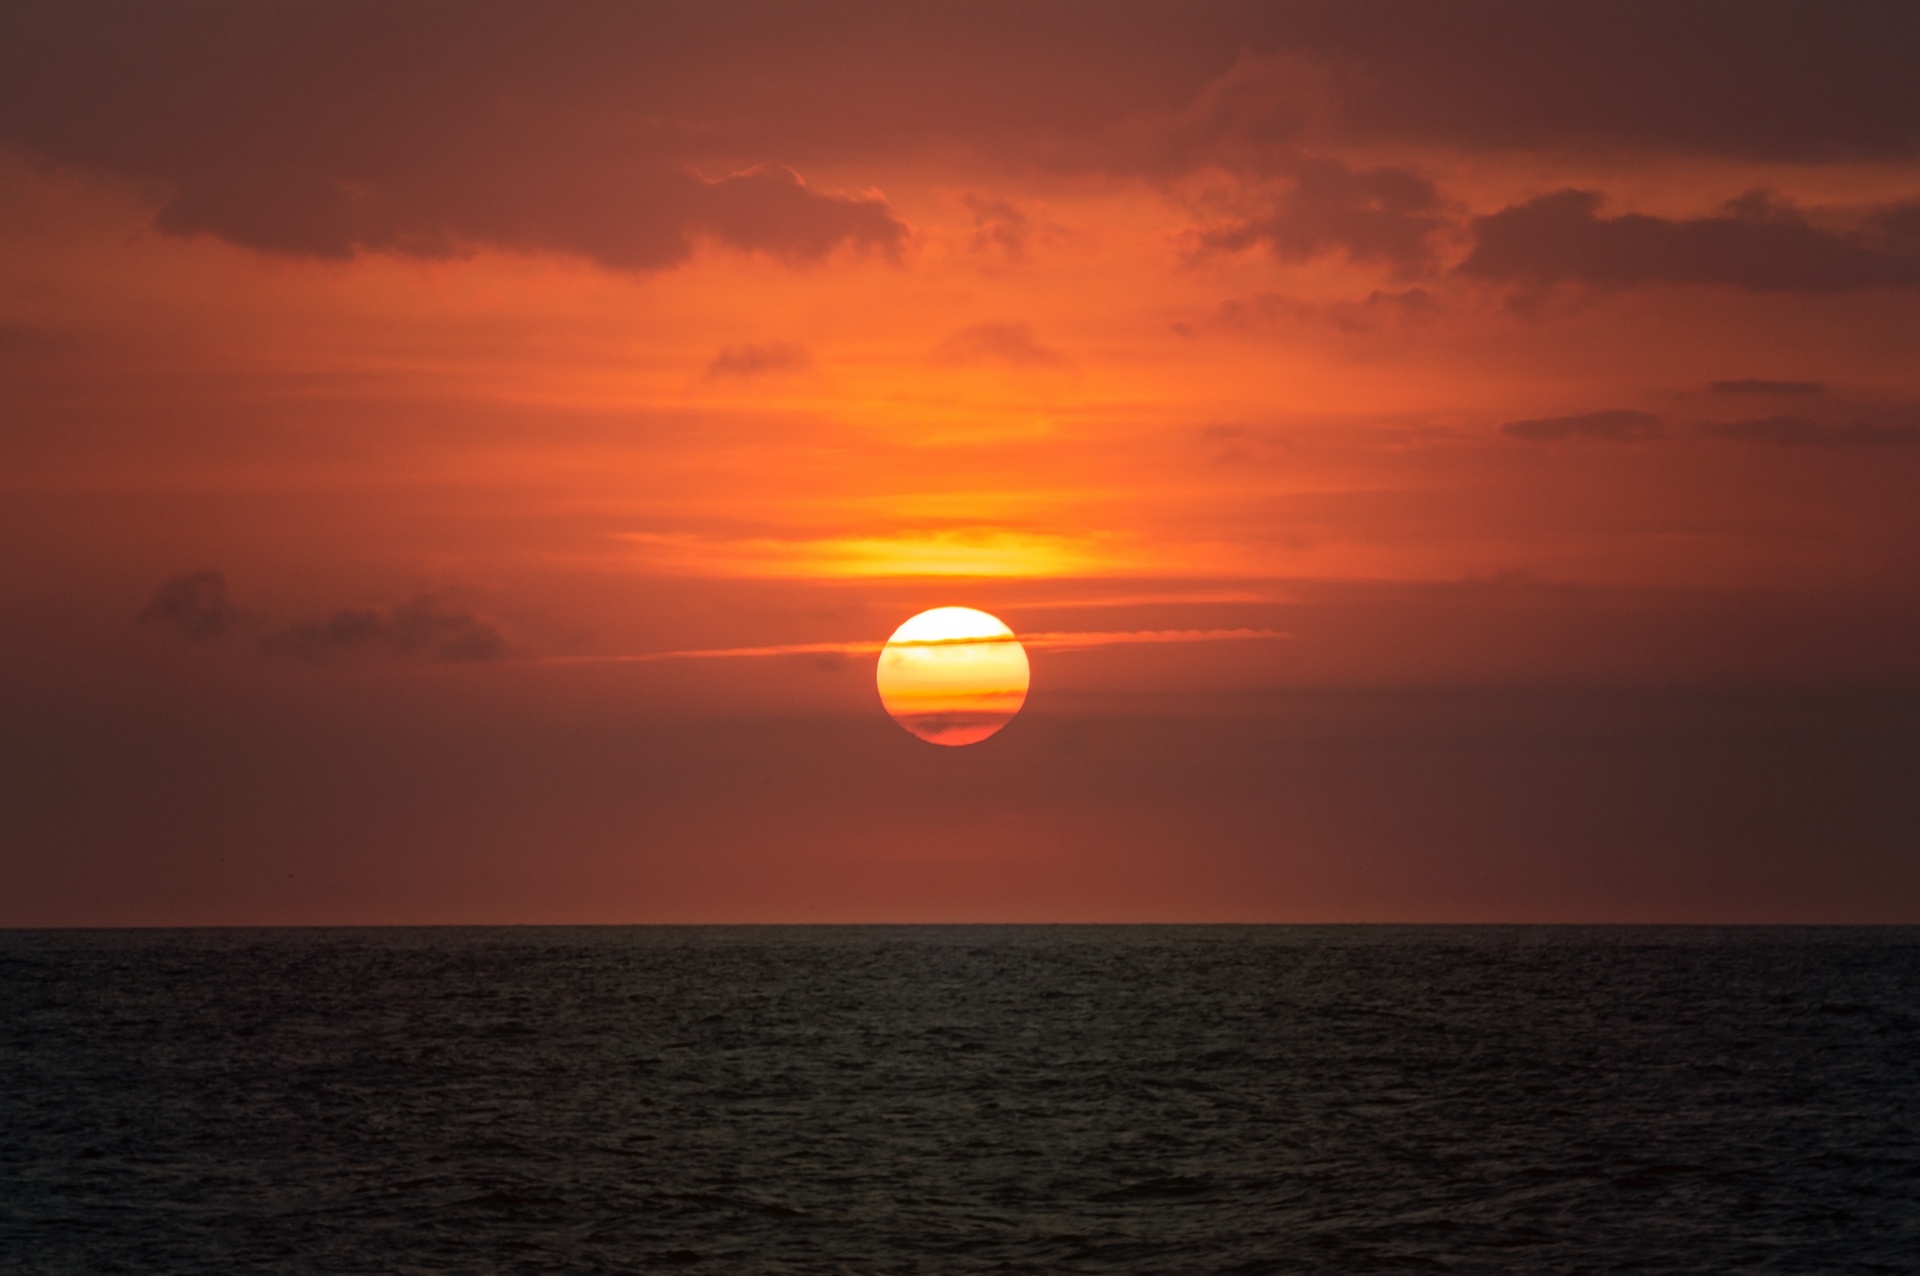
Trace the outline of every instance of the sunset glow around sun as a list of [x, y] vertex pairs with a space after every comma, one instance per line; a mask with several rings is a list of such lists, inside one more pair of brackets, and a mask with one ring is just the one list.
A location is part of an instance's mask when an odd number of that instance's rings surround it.
[[886, 711], [909, 732], [931, 743], [948, 746], [973, 744], [992, 736], [1018, 713], [1026, 698], [1030, 675], [1026, 652], [1007, 624], [984, 612], [964, 607], [941, 607], [914, 615], [894, 632], [879, 656], [876, 684]]
[[1514, 0], [1036, 0], [1026, 3], [16, 0], [0, 4], [0, 785], [0, 926], [1037, 921], [1920, 921], [1920, 75], [1920, 5], [1892, 0], [1543, 4]]

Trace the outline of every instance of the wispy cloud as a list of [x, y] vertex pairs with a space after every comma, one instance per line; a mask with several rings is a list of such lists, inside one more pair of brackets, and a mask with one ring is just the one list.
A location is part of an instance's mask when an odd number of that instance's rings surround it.
[[1021, 643], [1031, 649], [1056, 650], [1078, 650], [1112, 645], [1182, 643], [1290, 638], [1290, 633], [1268, 629], [1236, 628], [1231, 629], [1058, 632], [1034, 633], [1020, 636]]
[[1777, 415], [1758, 419], [1710, 424], [1703, 429], [1708, 436], [1737, 441], [1792, 447], [1841, 449], [1920, 445], [1920, 422], [1908, 421], [1886, 422], [1860, 421], [1830, 424], [1795, 415]]
[[789, 374], [808, 370], [813, 364], [812, 354], [805, 346], [787, 342], [769, 343], [724, 346], [708, 365], [704, 374], [706, 380], [749, 379], [779, 374]]
[[1629, 409], [1609, 409], [1582, 414], [1511, 421], [1500, 428], [1507, 436], [1532, 442], [1550, 442], [1578, 439], [1594, 439], [1618, 442], [1634, 442], [1658, 438], [1664, 431], [1664, 421], [1653, 414]]
[[1066, 366], [1069, 361], [1062, 353], [1040, 343], [1027, 323], [980, 323], [951, 334], [937, 347], [931, 356], [934, 363], [951, 366], [969, 366], [996, 363], [1022, 368], [1054, 368]]
[[[1028, 650], [1074, 651], [1116, 645], [1184, 643], [1290, 638], [1287, 632], [1264, 629], [1240, 628], [1234, 629], [1108, 631], [1055, 631], [1006, 636], [921, 641], [903, 645], [928, 646], [1017, 641]], [[542, 658], [540, 664], [646, 663], [674, 660], [752, 658], [826, 654], [839, 655], [877, 654], [887, 645], [882, 641], [867, 640], [621, 654], [557, 656]]]
[[1208, 590], [1204, 591], [1148, 593], [1080, 598], [1025, 600], [1006, 604], [1006, 610], [1048, 611], [1062, 609], [1112, 609], [1134, 607], [1209, 604], [1283, 604], [1297, 601], [1296, 596], [1274, 591], [1236, 590]]
[[161, 585], [137, 618], [144, 624], [160, 624], [171, 628], [188, 639], [198, 641], [219, 637], [233, 626], [237, 614], [228, 601], [225, 577], [217, 571], [201, 571], [175, 576]]
[[492, 623], [471, 613], [445, 611], [432, 596], [422, 595], [389, 608], [342, 609], [325, 619], [302, 622], [264, 636], [259, 643], [262, 653], [316, 664], [369, 653], [403, 657], [428, 657], [446, 664], [496, 660], [506, 653], [506, 639]]
[[1825, 383], [1815, 381], [1776, 380], [1757, 378], [1715, 380], [1708, 383], [1708, 390], [1713, 394], [1732, 395], [1804, 396], [1822, 394], [1825, 390]]
[[617, 533], [615, 538], [628, 544], [659, 570], [742, 576], [918, 577], [931, 576], [1022, 577], [1098, 574], [1115, 566], [1113, 549], [1099, 538], [985, 526], [862, 536], [721, 538], [675, 533]]

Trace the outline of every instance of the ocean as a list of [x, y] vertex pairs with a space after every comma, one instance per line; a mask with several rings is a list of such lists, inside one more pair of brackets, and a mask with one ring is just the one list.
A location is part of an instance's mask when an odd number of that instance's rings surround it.
[[0, 932], [0, 1269], [9, 1273], [434, 1272], [943, 1273], [1920, 1272], [1920, 928], [959, 926], [542, 928]]

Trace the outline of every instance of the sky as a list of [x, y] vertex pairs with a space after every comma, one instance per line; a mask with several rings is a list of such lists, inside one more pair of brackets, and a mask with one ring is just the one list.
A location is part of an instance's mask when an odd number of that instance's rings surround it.
[[[1034, 921], [1920, 922], [1920, 58], [1920, 11], [1904, 3], [1010, 4], [26, 3], [0, 11], [0, 925]], [[909, 616], [939, 605], [984, 609], [1035, 641], [1020, 715], [978, 745], [928, 746], [881, 711], [873, 652]]]

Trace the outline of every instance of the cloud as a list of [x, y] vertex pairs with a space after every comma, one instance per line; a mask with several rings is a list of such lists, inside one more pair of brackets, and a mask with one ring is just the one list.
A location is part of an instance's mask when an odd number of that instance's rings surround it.
[[[1920, 445], [1920, 421], [1907, 416], [1885, 421], [1857, 421], [1833, 424], [1798, 415], [1778, 414], [1765, 417], [1700, 425], [1699, 434], [1709, 438], [1789, 447], [1839, 449]], [[1624, 408], [1570, 416], [1514, 421], [1501, 426], [1503, 434], [1535, 443], [1583, 438], [1625, 442], [1650, 441], [1666, 434], [1663, 420], [1651, 414]], [[1712, 383], [1721, 394], [1799, 395], [1820, 393], [1819, 385], [1802, 382], [1743, 381]]]
[[965, 197], [965, 205], [974, 215], [973, 251], [982, 253], [997, 251], [1010, 263], [1024, 259], [1027, 242], [1033, 229], [1029, 218], [1010, 202], [970, 194]]
[[1737, 395], [1791, 396], [1817, 395], [1824, 392], [1826, 387], [1822, 382], [1778, 380], [1749, 378], [1711, 381], [1708, 386], [1709, 391], [1716, 394]]
[[[1247, 332], [1272, 325], [1290, 323], [1328, 328], [1347, 335], [1373, 335], [1392, 330], [1412, 328], [1433, 318], [1443, 308], [1439, 300], [1427, 289], [1417, 287], [1401, 290], [1375, 289], [1361, 300], [1307, 301], [1270, 290], [1218, 303], [1209, 322], [1225, 330]], [[1178, 321], [1173, 328], [1183, 336], [1194, 336], [1194, 325]]]
[[705, 185], [686, 219], [689, 231], [708, 234], [733, 247], [759, 251], [790, 262], [818, 261], [844, 244], [896, 258], [906, 240], [907, 228], [878, 193], [855, 196], [821, 193], [809, 187], [797, 172], [782, 165], [766, 164]]
[[1703, 428], [1703, 433], [1716, 438], [1789, 447], [1843, 449], [1897, 446], [1920, 446], [1920, 422], [1887, 423], [1859, 422], [1840, 424], [1825, 424], [1805, 417], [1783, 414], [1748, 420], [1710, 424]]
[[1023, 368], [1061, 367], [1069, 362], [1063, 354], [1039, 343], [1026, 323], [988, 323], [973, 325], [952, 334], [935, 349], [932, 356], [934, 362], [954, 366], [969, 366], [995, 362]]
[[1791, 0], [1696, 0], [1602, 6], [1543, 5], [1525, 0], [1468, 0], [1441, 6], [1410, 0], [1381, 0], [1367, 5], [1198, 3], [1168, 8], [1165, 23], [1136, 22], [1141, 38], [1158, 40], [1170, 59], [1193, 56], [1193, 45], [1224, 35], [1240, 56], [1191, 99], [1155, 158], [1174, 168], [1259, 166], [1266, 154], [1309, 136], [1365, 144], [1387, 142], [1502, 152], [1604, 148], [1813, 162], [1920, 154], [1920, 90], [1910, 70], [1920, 19], [1902, 5], [1807, 6]]
[[[1080, 651], [1104, 646], [1282, 639], [1293, 637], [1289, 633], [1267, 629], [1241, 628], [1196, 630], [1080, 631], [1048, 631], [998, 637], [924, 640], [911, 646], [965, 646], [1016, 641], [1029, 650]], [[650, 663], [669, 660], [758, 658], [797, 656], [850, 656], [878, 654], [887, 644], [876, 639], [730, 648], [698, 649], [615, 655], [558, 656], [545, 658], [540, 664]]]
[[342, 259], [367, 251], [437, 259], [484, 249], [571, 254], [629, 272], [664, 269], [686, 260], [703, 240], [792, 262], [815, 262], [843, 247], [896, 255], [908, 231], [881, 194], [820, 191], [778, 162], [780, 137], [714, 139], [710, 113], [660, 20], [613, 5], [497, 6], [484, 14], [442, 3], [254, 6], [216, 3], [173, 9], [84, 1], [73, 10], [0, 11], [0, 143], [48, 160], [131, 177], [161, 196], [154, 224], [169, 235], [206, 235], [276, 255]]
[[461, 236], [565, 249], [612, 244], [622, 260], [672, 261], [700, 196], [692, 172], [729, 172], [755, 160], [801, 157], [833, 169], [956, 146], [996, 160], [1167, 176], [1213, 168], [1265, 173], [1275, 152], [1303, 144], [1514, 150], [1601, 147], [1800, 161], [1920, 155], [1920, 78], [1911, 74], [1917, 17], [1902, 3], [1811, 6], [1797, 0], [1694, 0], [1599, 7], [1477, 0], [1442, 6], [1395, 0], [1361, 6], [1224, 0], [1103, 6], [1093, 39], [1086, 4], [906, 6], [880, 4], [652, 6], [601, 0], [469, 4], [450, 0], [262, 4], [220, 0], [164, 6], [132, 0], [0, 5], [0, 142], [63, 163], [96, 167], [175, 190], [174, 224], [301, 252], [377, 241], [440, 246]]
[[1520, 420], [1506, 423], [1501, 427], [1502, 433], [1514, 438], [1535, 442], [1547, 442], [1574, 439], [1593, 439], [1620, 442], [1646, 441], [1660, 437], [1664, 432], [1664, 423], [1660, 417], [1645, 412], [1626, 409], [1610, 409], [1574, 415]]
[[433, 597], [422, 595], [388, 609], [339, 610], [325, 620], [303, 622], [261, 638], [260, 648], [264, 654], [317, 663], [366, 654], [381, 654], [403, 658], [426, 657], [446, 664], [494, 660], [505, 654], [505, 639], [493, 624], [470, 613], [441, 611]]
[[1018, 640], [1029, 649], [1076, 651], [1115, 645], [1189, 643], [1292, 638], [1291, 633], [1267, 629], [1237, 628], [1233, 629], [1119, 631], [1071, 631], [1039, 632], [1020, 635]]
[[224, 575], [216, 571], [202, 571], [175, 576], [162, 584], [139, 614], [141, 623], [167, 625], [189, 640], [200, 641], [217, 638], [232, 628], [237, 615], [229, 603]]
[[1446, 224], [1440, 195], [1431, 180], [1402, 168], [1354, 169], [1335, 159], [1309, 158], [1292, 164], [1293, 185], [1278, 197], [1270, 209], [1253, 217], [1200, 232], [1195, 243], [1201, 252], [1235, 252], [1263, 244], [1283, 260], [1304, 260], [1324, 251], [1339, 250], [1355, 261], [1385, 263], [1403, 275], [1416, 273], [1433, 260], [1433, 237]]
[[1755, 193], [1729, 203], [1723, 215], [1678, 221], [1639, 213], [1603, 218], [1599, 191], [1566, 189], [1472, 220], [1474, 248], [1458, 268], [1463, 274], [1486, 280], [1543, 287], [1567, 282], [1613, 288], [1655, 283], [1719, 285], [1753, 291], [1832, 293], [1877, 288], [1920, 289], [1920, 255], [1886, 228], [1903, 225], [1899, 209], [1883, 210], [1869, 221], [1869, 229], [1851, 233], [1817, 228], [1796, 211]]
[[812, 365], [812, 355], [805, 346], [785, 342], [725, 346], [708, 365], [705, 375], [709, 381], [731, 378], [748, 379], [766, 375], [803, 371]]
[[1212, 604], [1283, 604], [1299, 602], [1297, 595], [1273, 589], [1254, 590], [1242, 589], [1202, 589], [1190, 591], [1129, 594], [1083, 598], [1067, 597], [1024, 600], [1014, 605], [1018, 610], [1036, 610], [1133, 608], [1151, 606], [1188, 606]]
[[[1397, 169], [1349, 169], [1326, 157], [1300, 167], [1298, 148], [1472, 152], [1604, 147], [1798, 161], [1920, 156], [1920, 78], [1910, 74], [1917, 23], [1909, 5], [1810, 6], [1785, 0], [1592, 7], [1484, 0], [1455, 5], [1250, 5], [1241, 0], [1108, 7], [1092, 40], [1084, 4], [889, 7], [885, 4], [652, 6], [597, 0], [471, 5], [449, 0], [264, 4], [77, 0], [0, 6], [0, 145], [49, 162], [107, 173], [158, 193], [160, 227], [280, 254], [342, 258], [367, 250], [437, 258], [482, 248], [574, 254], [620, 270], [671, 268], [705, 240], [790, 261], [815, 261], [839, 248], [898, 253], [907, 229], [882, 196], [817, 190], [774, 161], [799, 159], [837, 173], [951, 152], [1058, 170], [1169, 178], [1218, 171], [1298, 182], [1291, 192], [1216, 234], [1292, 254], [1335, 249], [1402, 267], [1420, 260], [1435, 215], [1420, 179]], [[977, 230], [999, 250], [1018, 255], [1021, 225], [996, 208]], [[1869, 228], [1891, 246], [1920, 229], [1910, 209]]]
[[[345, 260], [367, 250], [435, 259], [458, 256], [480, 247], [573, 254], [614, 269], [640, 271], [665, 269], [688, 259], [701, 238], [793, 263], [818, 261], [843, 245], [897, 257], [907, 231], [880, 195], [846, 196], [815, 191], [792, 169], [766, 164], [714, 180], [643, 155], [618, 158], [590, 178], [550, 173], [551, 163], [505, 154], [471, 172], [454, 173], [435, 163], [329, 170], [272, 162], [260, 167], [180, 175], [175, 193], [156, 215], [158, 229], [181, 236], [210, 234], [240, 246], [285, 255]], [[551, 201], [550, 192], [569, 185], [581, 188], [570, 201]]]

